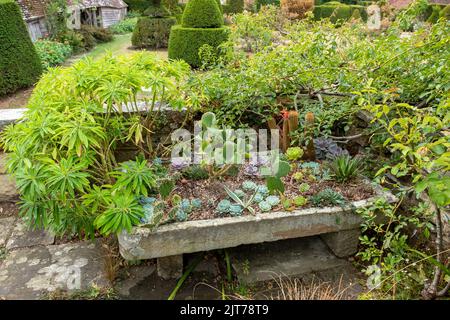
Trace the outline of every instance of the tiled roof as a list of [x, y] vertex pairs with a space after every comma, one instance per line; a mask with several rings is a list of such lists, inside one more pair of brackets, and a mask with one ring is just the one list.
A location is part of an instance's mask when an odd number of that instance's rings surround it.
[[[39, 17], [43, 17], [45, 14], [45, 8], [49, 0], [16, 0], [20, 6], [22, 10], [25, 20], [27, 20]], [[128, 6], [124, 1], [120, 0], [68, 0], [68, 6], [75, 6], [81, 8], [101, 7], [124, 8]]]
[[20, 7], [21, 7], [25, 20], [27, 20], [38, 17], [41, 17], [45, 15], [45, 7], [48, 1], [49, 0], [16, 0]]

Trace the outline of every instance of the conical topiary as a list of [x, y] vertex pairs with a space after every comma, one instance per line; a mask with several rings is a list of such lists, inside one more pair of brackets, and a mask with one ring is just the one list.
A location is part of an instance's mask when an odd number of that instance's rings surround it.
[[183, 14], [182, 21], [182, 27], [189, 28], [218, 28], [224, 25], [224, 21], [223, 16], [219, 7], [215, 0], [190, 0], [187, 4]]
[[207, 45], [217, 51], [218, 46], [228, 38], [228, 28], [224, 26], [224, 22], [223, 15], [219, 6], [217, 0], [190, 0], [186, 6], [183, 15], [181, 25], [173, 26], [170, 34], [168, 55], [170, 59], [182, 59], [192, 66], [197, 67], [201, 66], [201, 60], [199, 56], [199, 50], [202, 46]]

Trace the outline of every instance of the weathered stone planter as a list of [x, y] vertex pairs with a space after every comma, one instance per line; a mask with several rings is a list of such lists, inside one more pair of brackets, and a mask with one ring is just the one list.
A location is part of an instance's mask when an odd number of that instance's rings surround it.
[[369, 199], [353, 202], [343, 207], [312, 208], [287, 212], [275, 212], [237, 217], [230, 217], [207, 220], [180, 222], [161, 226], [155, 230], [143, 227], [135, 227], [130, 234], [123, 232], [118, 236], [121, 255], [128, 260], [137, 260], [157, 258], [158, 274], [164, 278], [171, 278], [181, 276], [183, 264], [182, 254], [234, 247], [244, 244], [251, 244], [317, 235], [321, 235], [323, 240], [338, 257], [343, 257], [351, 255], [357, 251], [358, 241], [362, 219], [354, 212], [357, 209], [369, 206], [379, 197], [384, 197], [390, 202], [395, 202], [396, 198], [391, 194], [377, 188], [377, 195]]

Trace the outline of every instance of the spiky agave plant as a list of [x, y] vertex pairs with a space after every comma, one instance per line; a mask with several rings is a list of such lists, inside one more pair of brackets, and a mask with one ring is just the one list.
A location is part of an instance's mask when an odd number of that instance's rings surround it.
[[337, 157], [331, 162], [330, 167], [335, 181], [342, 183], [346, 182], [350, 180], [358, 175], [361, 169], [361, 161], [357, 158], [353, 158], [348, 155], [342, 155]]

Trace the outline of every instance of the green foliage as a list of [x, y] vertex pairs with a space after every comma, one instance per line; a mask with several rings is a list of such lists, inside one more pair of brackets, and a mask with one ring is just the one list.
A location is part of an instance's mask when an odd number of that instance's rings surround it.
[[220, 8], [215, 0], [189, 0], [184, 11], [182, 21], [182, 28], [219, 28], [223, 26], [224, 22], [222, 14]]
[[56, 38], [59, 35], [64, 33], [68, 30], [67, 25], [68, 15], [69, 17], [68, 11], [67, 0], [51, 0], [45, 3], [45, 15], [47, 27], [49, 33], [52, 38]]
[[376, 276], [370, 266], [378, 266], [379, 274], [374, 284], [378, 290], [374, 294], [385, 294], [395, 299], [405, 299], [418, 298], [418, 294], [426, 281], [426, 275], [431, 269], [428, 260], [422, 258], [418, 261], [418, 257], [411, 253], [408, 241], [410, 237], [410, 231], [414, 230], [416, 243], [425, 241], [430, 235], [432, 213], [427, 207], [422, 205], [411, 209], [409, 213], [405, 214], [397, 211], [398, 207], [387, 203], [385, 199], [378, 199], [369, 207], [357, 211], [363, 218], [362, 230], [363, 234], [360, 238], [361, 248], [357, 255], [366, 265], [366, 274], [372, 277]]
[[269, 6], [267, 5], [275, 6], [279, 7], [280, 5], [280, 0], [256, 0], [256, 6], [257, 10], [259, 10], [264, 6]]
[[146, 16], [153, 18], [158, 18], [169, 17], [171, 14], [169, 10], [164, 6], [159, 4], [155, 5], [152, 5], [147, 8], [144, 12], [143, 15]]
[[337, 205], [341, 206], [341, 205], [345, 204], [345, 198], [339, 193], [329, 188], [327, 188], [322, 191], [311, 197], [310, 198], [311, 203], [316, 207], [334, 206]]
[[149, 48], [166, 48], [168, 44], [170, 32], [170, 28], [176, 24], [176, 19], [173, 17], [156, 18], [148, 17], [140, 17], [133, 32], [132, 39], [131, 39], [133, 46], [140, 48], [148, 47]]
[[47, 40], [39, 40], [34, 43], [37, 52], [41, 60], [43, 69], [46, 70], [51, 67], [54, 67], [63, 63], [72, 53], [72, 47], [69, 45], [60, 43], [55, 41]]
[[301, 159], [304, 153], [303, 149], [299, 147], [291, 147], [286, 150], [286, 156], [287, 160], [292, 161], [297, 161]]
[[223, 16], [215, 0], [190, 0], [184, 11], [182, 20], [182, 24], [172, 27], [170, 35], [168, 53], [170, 59], [182, 59], [194, 67], [202, 67], [202, 61], [199, 55], [199, 49], [207, 45], [214, 49], [214, 55], [217, 55], [217, 47], [227, 39], [228, 35], [228, 29], [223, 26]]
[[131, 12], [136, 12], [140, 14], [142, 14], [149, 6], [153, 5], [154, 1], [155, 0], [124, 0], [124, 1], [128, 6], [128, 11]]
[[42, 66], [38, 55], [32, 43], [25, 25], [20, 8], [14, 1], [8, 0], [1, 0], [0, 5], [0, 96], [11, 93], [19, 89], [33, 85], [38, 79], [42, 72]]
[[[122, 106], [127, 103], [129, 108], [137, 110], [137, 95], [145, 96], [141, 88], [152, 88], [152, 96], [146, 98], [149, 112], [157, 100], [175, 106], [182, 105], [179, 91], [189, 68], [185, 63], [163, 61], [148, 53], [137, 53], [132, 55], [112, 57], [107, 55], [95, 61], [88, 59], [80, 60], [70, 67], [51, 69], [42, 77], [29, 101], [25, 121], [6, 127], [2, 134], [2, 147], [8, 154], [8, 169], [18, 182], [21, 200], [21, 212], [32, 226], [45, 226], [60, 234], [94, 235], [93, 220], [108, 210], [107, 218], [102, 218], [98, 225], [107, 232], [128, 226], [128, 222], [114, 224], [113, 229], [107, 224], [119, 210], [121, 203], [111, 203], [112, 199], [122, 196], [121, 202], [131, 202], [128, 195], [146, 194], [156, 187], [153, 166], [140, 156], [136, 161], [127, 161], [119, 165], [114, 157], [119, 144], [129, 141], [148, 157], [152, 148], [147, 135], [152, 127], [152, 118], [132, 116], [122, 113]], [[129, 222], [133, 223], [137, 220], [132, 218]]]
[[112, 32], [108, 29], [97, 27], [85, 25], [82, 25], [80, 32], [85, 38], [87, 37], [95, 39], [95, 43], [102, 43], [109, 42], [113, 40], [113, 36]]
[[228, 0], [226, 4], [222, 6], [223, 8], [223, 12], [227, 14], [234, 14], [243, 12], [244, 8], [244, 0]]
[[201, 166], [197, 165], [193, 165], [183, 169], [182, 174], [186, 179], [193, 180], [205, 180], [209, 178], [209, 174], [207, 170]]
[[350, 157], [349, 155], [344, 155], [336, 157], [331, 163], [330, 167], [334, 180], [341, 183], [347, 182], [358, 175], [361, 169], [361, 165], [359, 159]]
[[128, 18], [124, 19], [113, 25], [109, 28], [113, 34], [124, 34], [133, 32], [136, 26], [138, 20], [137, 16], [132, 18]]
[[127, 193], [120, 193], [120, 194], [113, 196], [110, 204], [105, 211], [96, 218], [94, 223], [95, 227], [99, 229], [102, 234], [107, 235], [114, 233], [118, 233], [124, 230], [131, 232], [132, 225], [137, 225], [144, 214], [142, 207], [138, 203], [134, 196]]
[[325, 3], [321, 5], [316, 5], [313, 10], [314, 19], [318, 20], [326, 18], [329, 18], [332, 23], [339, 23], [339, 24], [352, 18], [362, 18], [363, 22], [367, 20], [367, 14], [365, 6], [355, 5], [350, 5], [343, 3], [334, 1], [330, 1]]
[[[247, 210], [251, 213], [254, 214], [255, 212], [253, 208], [250, 206], [253, 204], [254, 200], [255, 193], [253, 193], [250, 197], [246, 198], [244, 197], [240, 197], [239, 194], [234, 191], [230, 190], [228, 187], [224, 186], [224, 188], [226, 192], [231, 199], [236, 202], [236, 204], [240, 206], [243, 210]], [[229, 209], [230, 213], [235, 213], [236, 215], [236, 212], [241, 213], [236, 209], [238, 208], [234, 208], [234, 212], [232, 210], [232, 205]]]
[[161, 181], [159, 181], [159, 193], [163, 199], [167, 199], [171, 194], [175, 187], [175, 184], [173, 180], [171, 179], [164, 179]]

